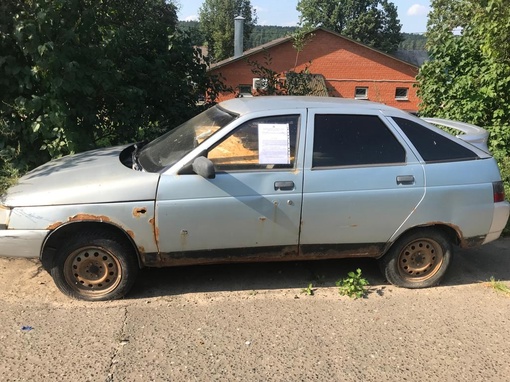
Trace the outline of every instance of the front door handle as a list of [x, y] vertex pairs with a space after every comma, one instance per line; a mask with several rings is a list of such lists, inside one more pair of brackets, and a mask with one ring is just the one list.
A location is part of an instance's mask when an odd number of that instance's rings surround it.
[[415, 179], [413, 175], [403, 175], [401, 176], [397, 176], [396, 181], [398, 186], [399, 185], [412, 185], [415, 183]]
[[295, 189], [295, 186], [293, 181], [276, 181], [274, 184], [274, 189], [277, 191], [291, 191]]

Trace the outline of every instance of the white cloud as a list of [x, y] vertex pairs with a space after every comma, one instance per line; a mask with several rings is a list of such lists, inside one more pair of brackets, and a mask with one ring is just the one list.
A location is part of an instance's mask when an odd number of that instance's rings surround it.
[[256, 12], [258, 14], [266, 12], [266, 9], [262, 7], [255, 5], [252, 7]]
[[422, 5], [418, 4], [414, 4], [408, 9], [407, 14], [409, 16], [426, 16], [429, 12], [429, 7]]
[[184, 21], [198, 21], [199, 19], [198, 15], [191, 15], [186, 17], [185, 16]]

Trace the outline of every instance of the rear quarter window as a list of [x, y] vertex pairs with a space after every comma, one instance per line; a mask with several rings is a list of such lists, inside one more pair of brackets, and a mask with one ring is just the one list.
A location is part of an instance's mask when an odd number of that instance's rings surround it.
[[403, 118], [393, 117], [393, 119], [405, 134], [417, 150], [425, 162], [436, 162], [459, 161], [478, 159], [479, 158], [473, 151], [434, 131], [416, 122]]

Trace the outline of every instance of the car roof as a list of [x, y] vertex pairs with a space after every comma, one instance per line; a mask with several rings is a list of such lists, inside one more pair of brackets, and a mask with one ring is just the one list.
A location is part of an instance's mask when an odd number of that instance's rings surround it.
[[334, 108], [340, 111], [349, 111], [354, 113], [358, 111], [369, 111], [398, 112], [402, 111], [382, 104], [364, 100], [360, 100], [329, 97], [305, 96], [260, 96], [258, 97], [244, 97], [227, 100], [220, 103], [219, 106], [231, 112], [242, 115], [253, 112], [290, 109], [317, 108]]
[[[329, 108], [333, 112], [338, 112], [348, 114], [352, 114], [372, 112], [373, 114], [381, 113], [389, 117], [405, 117], [413, 121], [418, 122], [423, 125], [424, 120], [399, 109], [382, 104], [370, 101], [330, 97], [306, 96], [259, 96], [257, 97], [243, 97], [227, 100], [220, 103], [219, 106], [230, 112], [240, 115], [265, 111], [269, 111], [300, 109], [321, 109], [326, 110]], [[477, 150], [477, 156], [484, 157], [489, 151], [486, 144], [488, 133], [482, 128], [464, 123], [455, 121], [434, 119], [429, 121], [437, 124], [451, 127], [457, 130], [461, 130], [465, 134], [455, 137], [461, 140], [475, 146]], [[452, 138], [450, 134], [429, 123], [425, 123], [429, 128], [445, 136]]]

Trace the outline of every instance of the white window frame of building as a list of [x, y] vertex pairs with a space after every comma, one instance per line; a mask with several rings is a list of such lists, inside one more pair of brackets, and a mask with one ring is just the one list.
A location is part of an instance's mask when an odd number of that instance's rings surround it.
[[397, 87], [395, 91], [395, 99], [398, 100], [408, 100], [408, 98], [409, 88], [405, 87]]
[[268, 88], [268, 79], [266, 78], [253, 78], [252, 82], [252, 86], [253, 90], [267, 90]]
[[358, 99], [367, 100], [368, 98], [368, 87], [355, 87], [355, 97], [353, 98]]
[[251, 97], [253, 96], [251, 91], [252, 87], [250, 84], [240, 84], [239, 86], [238, 84], [239, 95], [237, 96], [242, 97]]

